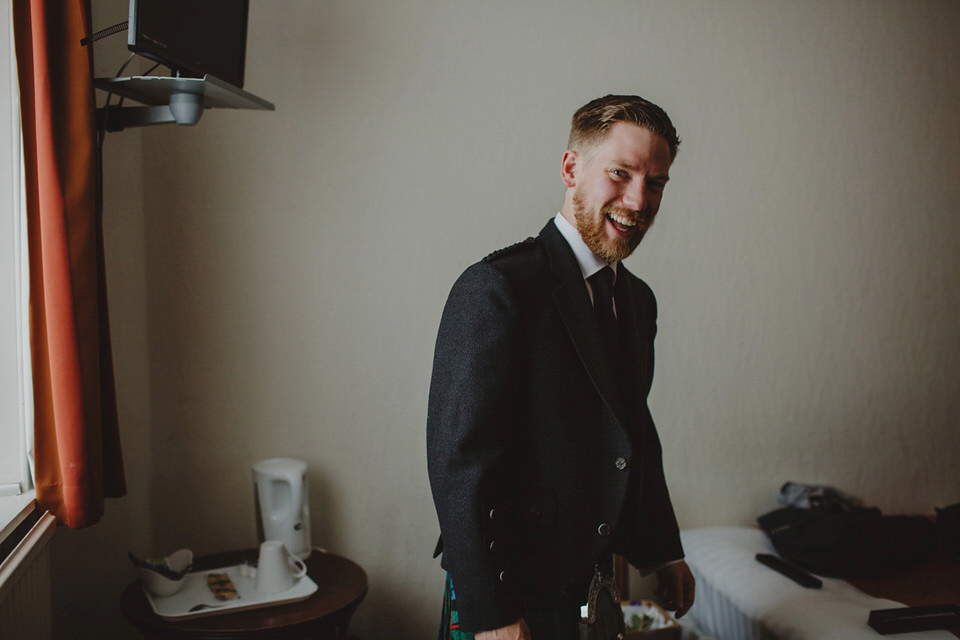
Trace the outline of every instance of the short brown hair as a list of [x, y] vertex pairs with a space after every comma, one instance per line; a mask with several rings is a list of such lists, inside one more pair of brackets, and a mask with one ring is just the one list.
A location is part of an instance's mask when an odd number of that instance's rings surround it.
[[635, 124], [663, 137], [668, 143], [671, 160], [675, 158], [680, 141], [675, 128], [666, 112], [660, 107], [638, 96], [608, 95], [591, 101], [577, 110], [573, 117], [569, 140], [568, 148], [578, 152], [599, 142], [606, 134], [612, 124], [622, 121]]

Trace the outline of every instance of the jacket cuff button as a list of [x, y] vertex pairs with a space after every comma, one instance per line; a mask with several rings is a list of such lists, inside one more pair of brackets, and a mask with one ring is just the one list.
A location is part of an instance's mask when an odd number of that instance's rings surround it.
[[610, 525], [606, 523], [601, 523], [598, 528], [598, 534], [601, 536], [606, 537], [610, 535], [611, 530]]
[[500, 582], [506, 582], [508, 578], [508, 575], [506, 571], [501, 571], [499, 574], [498, 579], [499, 577]]

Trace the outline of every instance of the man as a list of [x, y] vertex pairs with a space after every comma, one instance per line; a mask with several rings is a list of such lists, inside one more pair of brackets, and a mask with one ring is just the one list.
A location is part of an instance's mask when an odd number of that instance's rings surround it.
[[568, 150], [563, 155], [560, 174], [567, 191], [560, 214], [548, 222], [538, 237], [497, 252], [467, 269], [455, 284], [444, 309], [436, 346], [427, 425], [429, 475], [440, 523], [443, 566], [448, 572], [447, 603], [455, 599], [457, 633], [474, 632], [477, 639], [576, 639], [580, 614], [595, 567], [609, 571], [613, 552], [622, 555], [642, 571], [657, 571], [662, 603], [681, 617], [692, 604], [694, 584], [683, 557], [678, 528], [664, 480], [659, 440], [646, 402], [653, 376], [653, 341], [656, 330], [656, 302], [650, 289], [620, 264], [638, 245], [657, 214], [679, 140], [665, 111], [636, 96], [607, 96], [588, 103], [574, 114]]

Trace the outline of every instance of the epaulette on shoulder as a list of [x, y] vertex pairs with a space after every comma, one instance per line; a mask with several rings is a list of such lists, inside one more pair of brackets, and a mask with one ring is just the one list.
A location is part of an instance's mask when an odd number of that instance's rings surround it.
[[535, 237], [529, 237], [522, 241], [501, 249], [495, 251], [491, 253], [483, 259], [483, 262], [489, 262], [495, 259], [520, 251], [520, 250], [533, 247], [537, 241]]

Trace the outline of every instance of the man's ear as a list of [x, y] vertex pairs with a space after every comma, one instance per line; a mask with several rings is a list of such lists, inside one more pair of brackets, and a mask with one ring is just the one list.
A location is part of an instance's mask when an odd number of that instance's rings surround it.
[[576, 186], [576, 178], [580, 162], [580, 158], [577, 152], [572, 150], [566, 150], [562, 156], [561, 171], [561, 179], [566, 187], [571, 188]]

